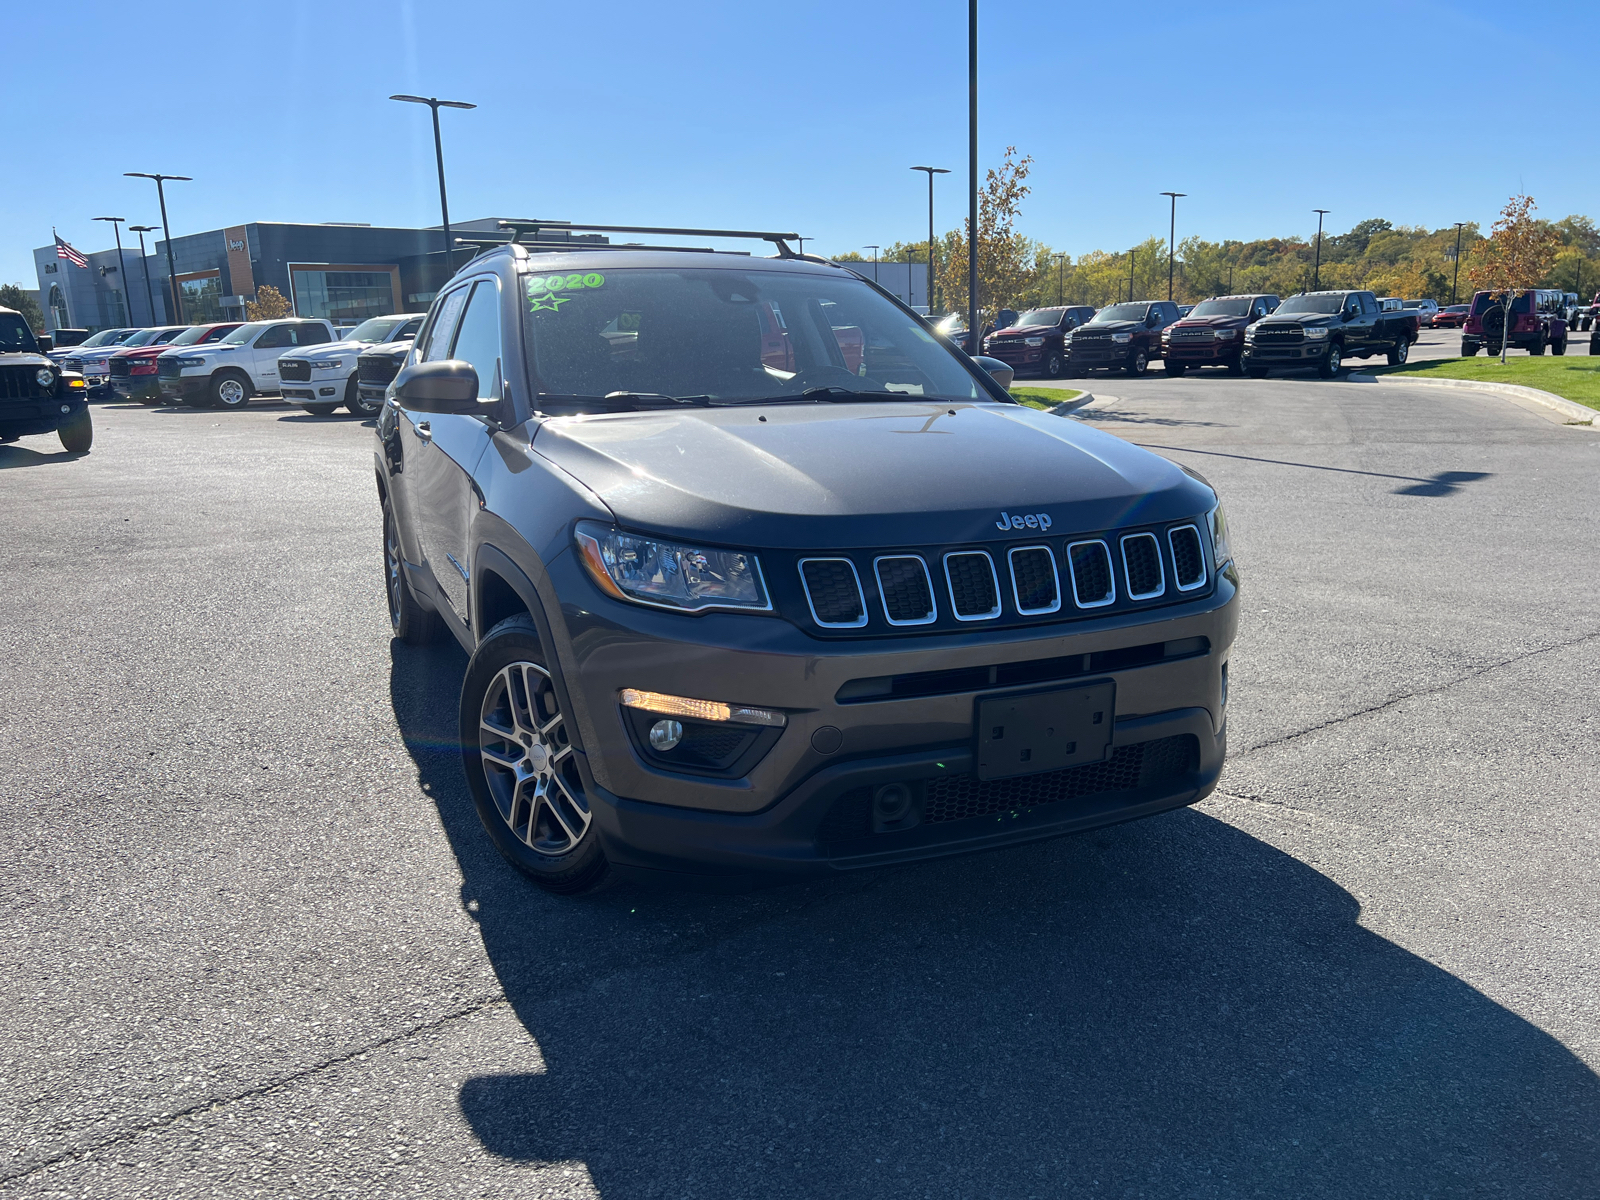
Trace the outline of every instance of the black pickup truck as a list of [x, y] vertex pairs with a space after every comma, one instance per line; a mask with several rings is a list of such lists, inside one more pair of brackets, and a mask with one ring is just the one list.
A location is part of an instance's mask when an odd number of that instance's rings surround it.
[[1369, 291], [1324, 291], [1295, 295], [1284, 300], [1271, 316], [1259, 321], [1245, 333], [1245, 361], [1250, 375], [1263, 378], [1272, 366], [1314, 367], [1323, 378], [1334, 378], [1345, 359], [1385, 354], [1390, 365], [1404, 364], [1419, 333], [1419, 319], [1414, 311], [1381, 312], [1377, 298]]

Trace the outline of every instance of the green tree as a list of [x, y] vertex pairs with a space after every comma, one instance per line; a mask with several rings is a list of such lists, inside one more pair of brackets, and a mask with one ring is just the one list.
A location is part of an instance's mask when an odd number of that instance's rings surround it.
[[22, 315], [29, 326], [36, 334], [44, 332], [46, 326], [43, 314], [38, 304], [29, 293], [19, 284], [0, 285], [0, 306], [14, 309]]
[[[1514, 195], [1509, 199], [1491, 230], [1491, 234], [1476, 256], [1468, 277], [1476, 288], [1490, 292], [1503, 308], [1505, 330], [1509, 330], [1514, 300], [1538, 285], [1554, 265], [1561, 237], [1554, 227], [1531, 216], [1537, 207], [1531, 195]], [[1501, 362], [1505, 361], [1509, 337], [1501, 336]]]
[[[1014, 228], [1022, 203], [1031, 190], [1025, 183], [1033, 161], [1030, 155], [1018, 158], [1016, 146], [1008, 146], [999, 169], [990, 168], [980, 198], [977, 249], [980, 324], [992, 321], [1000, 309], [1020, 302], [1037, 272], [1032, 242]], [[946, 305], [961, 312], [967, 309], [969, 260], [967, 250], [968, 222], [945, 237], [939, 267], [939, 280]]]

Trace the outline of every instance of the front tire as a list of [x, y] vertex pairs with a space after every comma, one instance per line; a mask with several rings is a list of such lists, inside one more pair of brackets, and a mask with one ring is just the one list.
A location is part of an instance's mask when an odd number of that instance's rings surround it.
[[237, 373], [231, 372], [213, 376], [207, 390], [211, 407], [233, 410], [243, 409], [249, 402], [252, 392], [251, 386], [246, 378]]
[[1564, 356], [1567, 348], [1567, 342], [1565, 338], [1554, 340], [1551, 344], [1551, 354], [1558, 356]]
[[311, 404], [302, 404], [301, 407], [308, 413], [314, 416], [325, 417], [333, 415], [339, 406], [333, 403], [313, 403]]
[[436, 640], [440, 630], [440, 619], [436, 613], [423, 607], [415, 598], [405, 577], [405, 568], [392, 501], [385, 499], [382, 510], [385, 563], [386, 598], [394, 636], [411, 645], [424, 645]]
[[1319, 363], [1317, 368], [1319, 376], [1325, 379], [1334, 379], [1342, 365], [1342, 350], [1338, 343], [1332, 343], [1323, 358]]
[[1135, 350], [1126, 367], [1126, 374], [1131, 377], [1138, 377], [1144, 375], [1148, 369], [1149, 360], [1147, 352], [1143, 348]]
[[1531, 356], [1544, 356], [1546, 344], [1542, 331], [1529, 347], [1528, 352]]
[[59, 428], [58, 433], [64, 449], [70, 453], [80, 454], [90, 452], [93, 440], [92, 418], [88, 409], [84, 409]]
[[1164, 362], [1164, 370], [1169, 376], [1180, 377], [1186, 373], [1186, 368], [1187, 364], [1168, 360]]
[[1228, 362], [1227, 367], [1229, 374], [1237, 377], [1245, 375], [1247, 371], [1247, 363], [1244, 355], [1240, 354]]
[[592, 813], [576, 760], [575, 725], [561, 708], [555, 681], [531, 618], [520, 613], [497, 624], [480, 643], [468, 667], [461, 694], [459, 726], [464, 766], [480, 820], [502, 855], [536, 885], [553, 893], [570, 895], [592, 890], [605, 880], [610, 871], [593, 824]]
[[1049, 379], [1057, 379], [1062, 377], [1065, 372], [1065, 364], [1062, 355], [1058, 352], [1051, 351], [1046, 358], [1042, 367], [1042, 376]]
[[1475, 357], [1479, 350], [1479, 343], [1464, 338], [1461, 344], [1461, 355], [1464, 357]]

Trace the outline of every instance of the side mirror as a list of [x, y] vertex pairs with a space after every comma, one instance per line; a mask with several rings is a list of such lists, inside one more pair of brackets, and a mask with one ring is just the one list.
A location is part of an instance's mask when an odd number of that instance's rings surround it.
[[1010, 365], [998, 359], [980, 355], [975, 357], [974, 361], [988, 373], [1002, 387], [1009, 390], [1014, 379], [1014, 370]]
[[495, 407], [493, 401], [480, 403], [478, 373], [469, 363], [459, 360], [446, 360], [411, 364], [402, 369], [395, 379], [395, 398], [401, 407], [414, 411], [439, 414], [490, 415]]
[[49, 354], [54, 348], [54, 341], [52, 335], [46, 333], [36, 335], [36, 339], [40, 353], [45, 354]]
[[1344, 309], [1341, 315], [1341, 319], [1343, 322], [1347, 322], [1353, 319], [1357, 315], [1354, 309]]

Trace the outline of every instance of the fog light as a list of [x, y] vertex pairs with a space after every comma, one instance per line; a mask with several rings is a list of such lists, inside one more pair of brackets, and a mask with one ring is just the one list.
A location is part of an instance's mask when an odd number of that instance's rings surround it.
[[71, 409], [69, 405], [60, 405], [60, 411], [64, 414], [70, 413]]
[[651, 748], [659, 752], [666, 752], [675, 748], [682, 741], [683, 727], [678, 720], [664, 719], [656, 722], [651, 726], [648, 737]]

